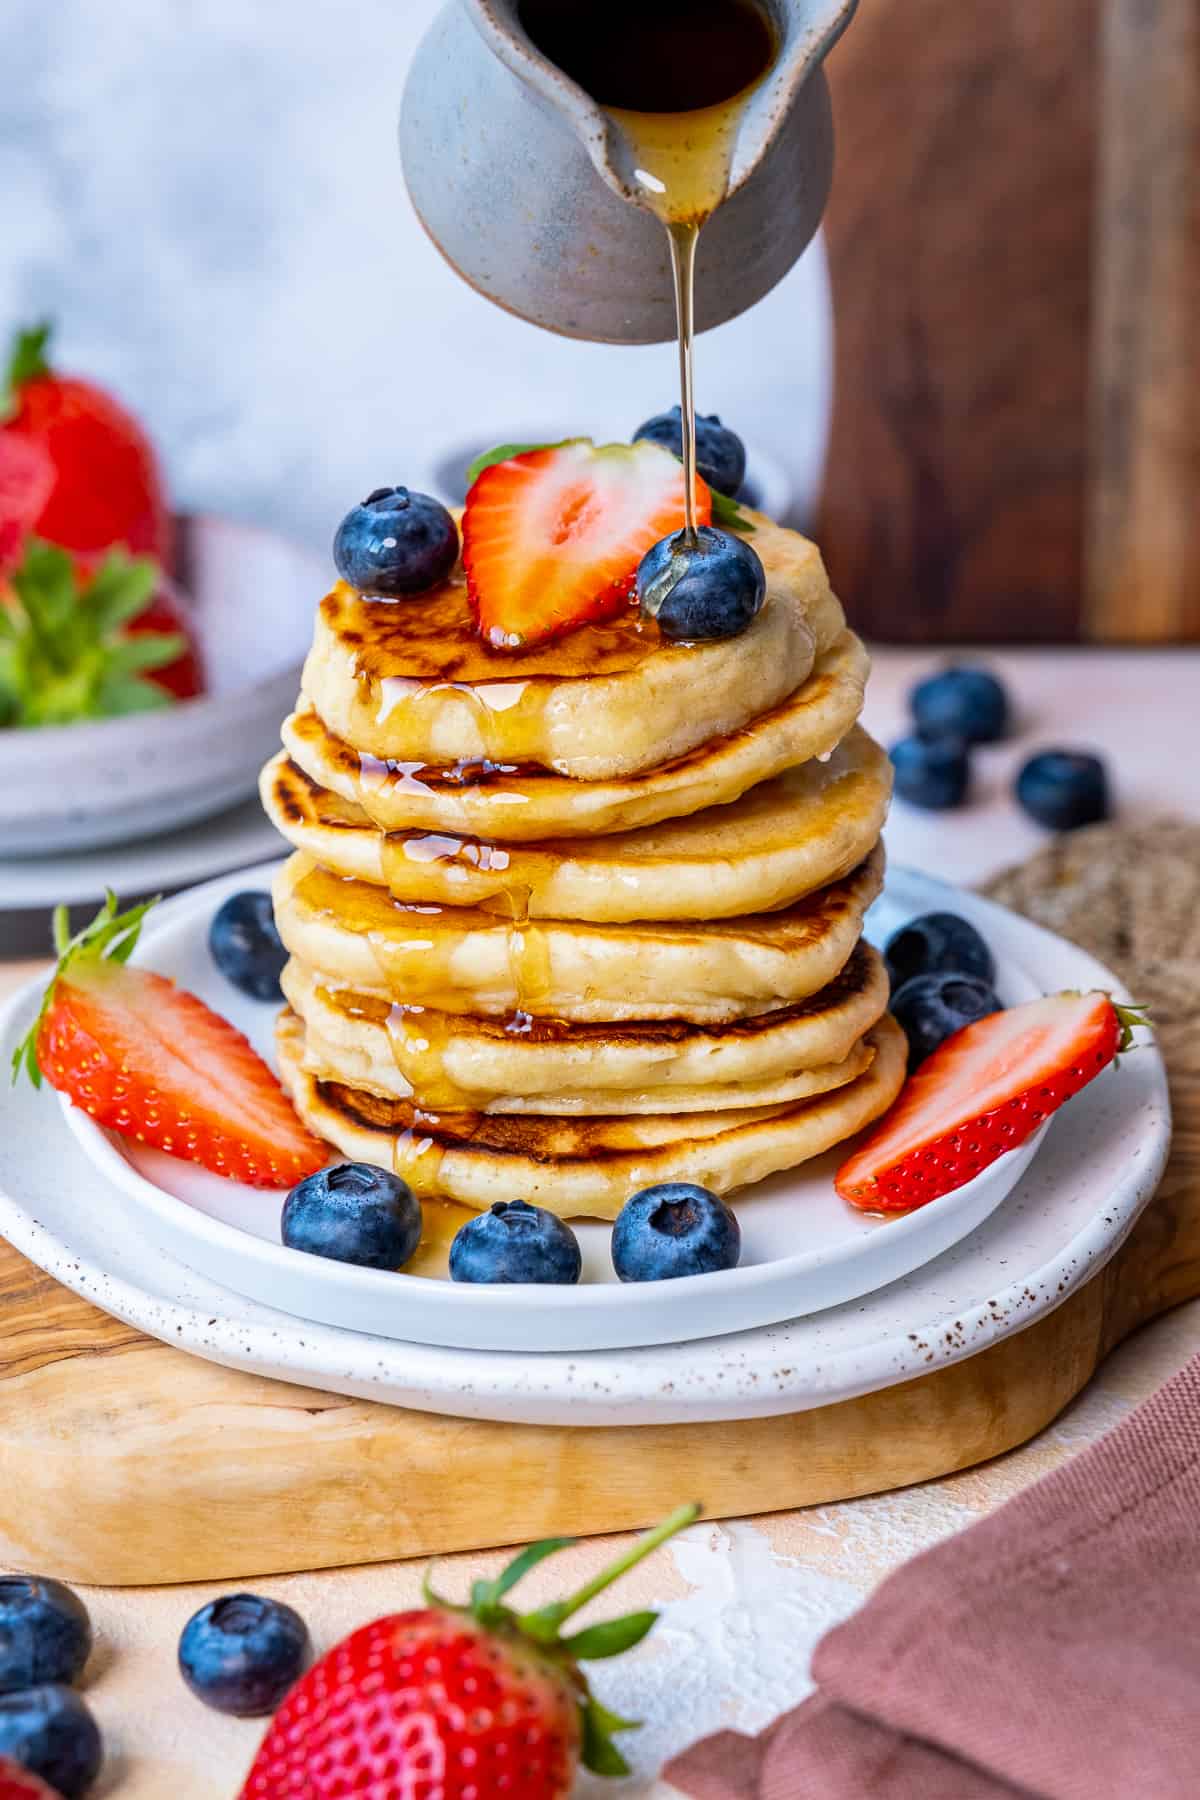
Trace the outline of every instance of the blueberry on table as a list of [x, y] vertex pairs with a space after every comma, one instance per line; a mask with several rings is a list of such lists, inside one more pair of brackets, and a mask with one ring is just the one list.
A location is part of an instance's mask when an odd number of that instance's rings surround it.
[[[746, 476], [746, 452], [741, 439], [731, 430], [723, 426], [719, 416], [696, 413], [697, 470], [707, 484], [729, 498], [736, 499]], [[682, 459], [682, 417], [680, 405], [676, 404], [667, 411], [645, 421], [635, 432], [633, 441], [646, 440], [660, 444]]]
[[734, 637], [744, 631], [761, 609], [766, 595], [766, 574], [756, 551], [743, 539], [713, 526], [700, 526], [692, 540], [683, 531], [659, 540], [642, 558], [637, 571], [636, 582], [642, 616], [655, 619], [663, 635], [673, 641], [696, 641]]
[[1017, 776], [1015, 790], [1018, 802], [1036, 822], [1054, 831], [1066, 831], [1102, 821], [1110, 815], [1111, 805], [1106, 768], [1101, 759], [1093, 754], [1062, 749], [1052, 749], [1036, 753], [1024, 763]]
[[974, 977], [990, 985], [995, 979], [995, 961], [989, 947], [974, 926], [957, 914], [946, 912], [932, 912], [915, 918], [892, 934], [885, 947], [884, 958], [893, 991], [918, 974], [954, 972]]
[[425, 591], [446, 579], [460, 554], [458, 531], [448, 510], [435, 498], [399, 487], [378, 488], [345, 516], [336, 533], [332, 552], [339, 576], [364, 596], [394, 599]]
[[78, 1800], [89, 1791], [100, 1769], [103, 1753], [101, 1734], [87, 1706], [71, 1687], [60, 1684], [45, 1684], [0, 1696], [0, 1754], [39, 1776], [65, 1800]]
[[310, 1651], [309, 1633], [299, 1614], [288, 1605], [249, 1594], [233, 1594], [209, 1603], [192, 1616], [182, 1632], [177, 1656], [182, 1677], [194, 1695], [214, 1710], [240, 1717], [260, 1717], [273, 1713], [304, 1670]]
[[0, 1694], [50, 1683], [74, 1684], [81, 1675], [92, 1647], [92, 1630], [88, 1610], [70, 1588], [52, 1578], [15, 1576], [0, 1578]]
[[614, 1225], [611, 1249], [614, 1268], [621, 1282], [660, 1280], [712, 1272], [737, 1266], [742, 1240], [736, 1216], [723, 1200], [704, 1187], [689, 1183], [661, 1183], [639, 1191], [626, 1202]]
[[920, 732], [957, 736], [969, 743], [993, 742], [1003, 738], [1008, 731], [1010, 710], [1006, 689], [997, 677], [985, 669], [965, 666], [951, 666], [917, 683], [910, 696], [911, 713]]
[[962, 805], [967, 795], [970, 773], [967, 745], [961, 737], [917, 734], [900, 740], [891, 747], [890, 756], [893, 765], [895, 794], [910, 804], [928, 810], [950, 810]]
[[397, 1270], [413, 1256], [422, 1235], [422, 1209], [408, 1184], [391, 1172], [366, 1163], [343, 1163], [317, 1171], [292, 1189], [283, 1205], [281, 1225], [282, 1241], [287, 1247], [334, 1260], [382, 1270]]
[[271, 896], [266, 891], [246, 890], [229, 897], [218, 910], [211, 923], [209, 934], [210, 952], [218, 969], [240, 991], [253, 998], [280, 1004], [284, 1000], [279, 978], [289, 957], [276, 927]]
[[952, 970], [914, 975], [891, 996], [890, 1011], [908, 1039], [910, 1072], [948, 1038], [963, 1027], [1004, 1008], [988, 982]]
[[516, 1283], [575, 1284], [580, 1278], [582, 1259], [577, 1237], [557, 1215], [521, 1200], [496, 1203], [461, 1226], [452, 1242], [449, 1260], [450, 1276], [456, 1282], [483, 1284]]

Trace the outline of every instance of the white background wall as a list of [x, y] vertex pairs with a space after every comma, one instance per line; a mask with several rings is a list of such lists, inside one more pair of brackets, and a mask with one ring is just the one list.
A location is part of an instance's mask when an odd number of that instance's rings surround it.
[[[396, 152], [396, 115], [410, 53], [439, 0], [2, 0], [0, 21], [0, 328], [50, 312], [59, 319], [62, 362], [105, 378], [143, 413], [161, 444], [180, 501], [267, 521], [321, 543], [347, 505], [381, 481], [424, 481], [448, 450], [546, 430], [622, 437], [675, 396], [674, 350], [576, 345], [510, 319], [460, 285], [425, 239], [407, 203]], [[811, 488], [820, 451], [828, 341], [823, 265], [810, 257], [753, 313], [700, 340], [697, 397], [788, 467], [802, 493]]]

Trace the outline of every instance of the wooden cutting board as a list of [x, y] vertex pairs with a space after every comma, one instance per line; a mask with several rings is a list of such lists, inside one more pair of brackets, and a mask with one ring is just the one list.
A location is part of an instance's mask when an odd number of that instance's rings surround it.
[[841, 1499], [937, 1477], [1014, 1448], [1046, 1425], [1084, 1385], [1109, 1350], [1141, 1323], [1200, 1292], [1200, 1054], [1194, 1045], [1200, 965], [1185, 937], [1200, 916], [1200, 827], [1182, 826], [1127, 833], [1103, 826], [1043, 855], [991, 891], [1079, 940], [1119, 972], [1156, 1011], [1173, 1083], [1177, 1146], [1160, 1192], [1112, 1263], [1054, 1313], [970, 1359], [885, 1391], [802, 1414], [734, 1423], [577, 1429], [472, 1422], [406, 1411], [245, 1375], [194, 1359], [109, 1318], [0, 1244], [0, 1562], [85, 1583], [120, 1585], [240, 1577], [521, 1542], [544, 1535], [603, 1533], [651, 1522], [687, 1493], [702, 1492], [711, 1517], [746, 1515]]

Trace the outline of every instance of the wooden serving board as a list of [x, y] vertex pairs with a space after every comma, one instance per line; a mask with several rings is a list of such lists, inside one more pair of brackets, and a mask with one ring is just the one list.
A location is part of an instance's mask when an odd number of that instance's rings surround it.
[[[226, 1370], [174, 1350], [103, 1314], [0, 1244], [0, 1562], [90, 1584], [133, 1585], [237, 1577], [494, 1546], [560, 1533], [583, 1535], [648, 1524], [689, 1492], [702, 1492], [711, 1516], [739, 1516], [826, 1502], [930, 1479], [1011, 1450], [1045, 1427], [1083, 1386], [1110, 1349], [1143, 1322], [1200, 1292], [1200, 1065], [1187, 1017], [1200, 970], [1171, 965], [1142, 932], [1149, 1000], [1167, 1015], [1160, 1031], [1173, 1077], [1177, 1145], [1161, 1189], [1112, 1263], [1052, 1314], [966, 1361], [872, 1395], [803, 1413], [736, 1423], [575, 1429], [466, 1421], [395, 1409]], [[1089, 878], [1076, 935], [1132, 980], [1128, 905], [1165, 903], [1165, 863], [1149, 840], [1102, 827], [1021, 871], [997, 896], [1062, 923], [1079, 856]], [[1161, 855], [1200, 884], [1200, 828], [1181, 827]], [[1116, 899], [1107, 913], [1083, 841], [1111, 863]], [[1123, 957], [1099, 933], [1109, 918]]]

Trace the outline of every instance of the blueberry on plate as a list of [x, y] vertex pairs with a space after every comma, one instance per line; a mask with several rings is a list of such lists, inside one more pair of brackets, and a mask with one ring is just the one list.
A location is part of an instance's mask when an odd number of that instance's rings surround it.
[[0, 1757], [6, 1757], [40, 1777], [65, 1800], [78, 1800], [89, 1791], [99, 1771], [103, 1754], [101, 1735], [90, 1710], [72, 1688], [61, 1684], [45, 1684], [0, 1696]]
[[394, 599], [427, 590], [447, 578], [459, 555], [458, 530], [448, 510], [435, 498], [397, 486], [376, 489], [346, 515], [336, 532], [333, 548], [334, 562], [340, 577], [364, 596]]
[[182, 1677], [194, 1695], [214, 1710], [240, 1717], [259, 1717], [273, 1713], [304, 1670], [310, 1647], [308, 1630], [297, 1612], [285, 1604], [250, 1594], [233, 1594], [208, 1603], [191, 1617], [181, 1635], [177, 1657]]
[[914, 975], [893, 993], [889, 1009], [909, 1040], [909, 1071], [916, 1067], [946, 1039], [966, 1025], [1003, 1009], [1002, 1004], [989, 984], [975, 977], [952, 971], [943, 971]]
[[[746, 476], [746, 452], [741, 439], [731, 430], [723, 426], [718, 415], [703, 415], [696, 413], [697, 471], [708, 485], [729, 498], [736, 499]], [[669, 410], [645, 421], [635, 432], [633, 441], [646, 440], [660, 444], [682, 459], [682, 413], [678, 403]]]
[[615, 1271], [622, 1282], [662, 1280], [735, 1268], [740, 1257], [741, 1235], [736, 1215], [716, 1194], [692, 1183], [661, 1183], [636, 1192], [623, 1206], [613, 1229], [611, 1251]]
[[910, 804], [928, 810], [948, 810], [962, 805], [967, 795], [970, 772], [967, 745], [961, 737], [917, 734], [897, 741], [890, 750], [896, 794]]
[[915, 918], [892, 934], [885, 947], [884, 956], [893, 991], [918, 974], [952, 972], [969, 975], [989, 985], [995, 981], [995, 961], [989, 947], [974, 926], [955, 913], [933, 912]]
[[713, 526], [700, 526], [692, 542], [683, 531], [661, 539], [641, 558], [636, 580], [642, 616], [656, 619], [662, 634], [672, 641], [694, 641], [734, 637], [746, 629], [763, 606], [766, 592], [765, 570], [755, 550], [741, 538]]
[[911, 713], [919, 731], [960, 737], [968, 743], [992, 742], [1003, 738], [1008, 731], [1010, 709], [1006, 689], [997, 677], [985, 669], [965, 666], [951, 666], [925, 679], [915, 686], [910, 696]]
[[52, 1578], [13, 1576], [0, 1579], [0, 1694], [49, 1683], [74, 1684], [81, 1674], [92, 1648], [92, 1630], [88, 1610], [70, 1588]]
[[422, 1208], [407, 1183], [391, 1172], [367, 1163], [342, 1163], [317, 1171], [293, 1188], [283, 1204], [281, 1227], [282, 1241], [287, 1247], [334, 1260], [382, 1270], [397, 1270], [412, 1257], [422, 1234]]
[[1036, 822], [1054, 831], [1067, 831], [1104, 820], [1110, 815], [1111, 806], [1106, 768], [1101, 759], [1093, 754], [1060, 749], [1037, 752], [1024, 763], [1017, 776], [1015, 790], [1018, 802]]
[[575, 1284], [580, 1278], [582, 1260], [578, 1241], [571, 1229], [554, 1214], [520, 1200], [496, 1203], [461, 1226], [450, 1247], [449, 1268], [452, 1281], [481, 1284], [518, 1283]]
[[284, 1000], [279, 978], [289, 957], [276, 927], [271, 896], [266, 891], [246, 890], [229, 897], [218, 910], [211, 923], [209, 934], [210, 952], [218, 969], [240, 991], [253, 998], [278, 1004]]

